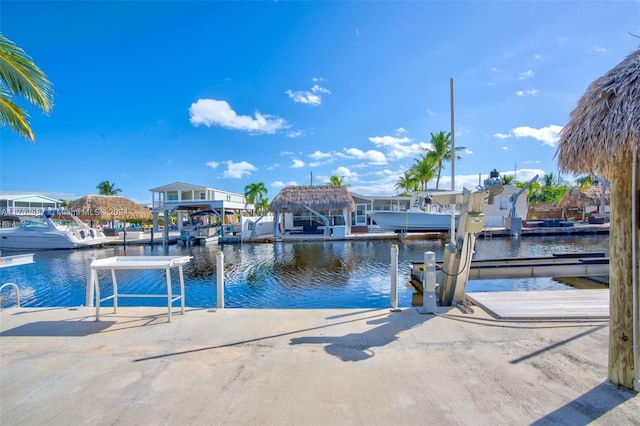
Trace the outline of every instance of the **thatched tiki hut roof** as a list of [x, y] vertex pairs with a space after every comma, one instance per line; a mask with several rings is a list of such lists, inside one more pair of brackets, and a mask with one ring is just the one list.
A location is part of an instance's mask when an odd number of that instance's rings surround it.
[[320, 212], [324, 211], [342, 209], [346, 208], [350, 212], [355, 211], [355, 204], [349, 192], [346, 187], [337, 185], [324, 185], [322, 186], [292, 186], [284, 188], [272, 201], [269, 208], [269, 212], [298, 212], [307, 211], [306, 206]]
[[[582, 192], [576, 187], [571, 187], [558, 203], [558, 206], [563, 208], [572, 207], [584, 208], [588, 206], [597, 206], [601, 204], [602, 198], [602, 186], [599, 185], [590, 187], [587, 191]], [[610, 190], [605, 188], [605, 204], [610, 204]]]
[[96, 221], [103, 220], [152, 220], [152, 214], [149, 210], [131, 200], [121, 196], [88, 195], [72, 202], [66, 209], [76, 212], [79, 219], [86, 220], [92, 220]]
[[632, 202], [639, 195], [632, 190], [639, 182], [635, 174], [637, 150], [640, 139], [640, 49], [626, 57], [622, 62], [591, 84], [570, 115], [570, 120], [560, 133], [560, 141], [556, 153], [561, 171], [584, 173], [598, 173], [610, 182], [611, 191], [610, 258], [610, 327], [609, 380], [624, 387], [640, 389], [637, 379], [638, 371], [637, 361], [638, 357], [637, 328], [638, 308], [640, 296], [633, 291], [637, 276], [634, 242], [636, 218], [632, 217]]

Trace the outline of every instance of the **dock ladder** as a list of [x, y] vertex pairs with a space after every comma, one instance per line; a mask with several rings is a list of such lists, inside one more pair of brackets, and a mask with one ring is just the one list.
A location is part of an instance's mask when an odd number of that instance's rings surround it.
[[[8, 282], [10, 283], [6, 283], [1, 286], [0, 287], [0, 294], [4, 288], [7, 287], [13, 287], [13, 288], [15, 292], [15, 297], [16, 307], [20, 307], [20, 300], [19, 287], [14, 283]], [[0, 302], [0, 310], [2, 310], [2, 303]], [[2, 299], [0, 299], [1, 302]]]

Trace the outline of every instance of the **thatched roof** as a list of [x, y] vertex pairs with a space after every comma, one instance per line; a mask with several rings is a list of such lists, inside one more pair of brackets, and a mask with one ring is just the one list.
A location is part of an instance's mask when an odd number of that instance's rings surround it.
[[324, 185], [322, 186], [292, 186], [284, 188], [273, 200], [270, 205], [269, 211], [274, 212], [294, 212], [307, 211], [305, 205], [317, 211], [323, 211], [341, 209], [346, 208], [350, 211], [355, 211], [355, 204], [349, 192], [345, 186], [333, 185]]
[[591, 84], [570, 115], [570, 120], [560, 133], [560, 141], [556, 153], [561, 171], [578, 172], [596, 172], [606, 178], [611, 168], [626, 162], [631, 163], [631, 154], [640, 141], [640, 49], [625, 58], [622, 62]]
[[72, 202], [66, 209], [75, 212], [80, 219], [85, 220], [152, 220], [152, 214], [149, 210], [133, 201], [121, 196], [88, 195]]
[[[587, 206], [597, 206], [601, 204], [602, 190], [602, 186], [600, 185], [590, 187], [586, 192], [581, 192], [578, 188], [574, 187], [569, 189], [562, 199], [558, 202], [558, 206], [563, 208], [570, 207], [575, 207], [584, 208]], [[610, 190], [605, 188], [605, 204], [610, 204]]]

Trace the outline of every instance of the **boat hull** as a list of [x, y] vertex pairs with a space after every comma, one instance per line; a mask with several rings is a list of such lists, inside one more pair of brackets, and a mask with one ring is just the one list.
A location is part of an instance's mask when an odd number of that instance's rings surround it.
[[64, 232], [52, 231], [38, 231], [30, 232], [16, 228], [0, 230], [0, 249], [5, 250], [46, 250], [69, 249], [75, 249], [102, 245], [111, 240], [111, 238], [98, 236], [94, 238], [90, 237], [80, 240]]
[[[441, 231], [449, 231], [451, 227], [451, 215], [445, 214], [421, 212], [403, 211], [385, 211], [373, 212], [373, 211], [368, 214], [376, 224], [385, 230], [397, 232], [418, 232]], [[459, 216], [455, 215], [455, 226], [458, 227]]]

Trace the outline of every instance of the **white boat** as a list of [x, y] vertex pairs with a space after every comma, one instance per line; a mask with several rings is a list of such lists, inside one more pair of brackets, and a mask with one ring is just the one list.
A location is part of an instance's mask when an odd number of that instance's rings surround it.
[[[451, 230], [451, 217], [450, 204], [455, 204], [459, 203], [460, 192], [452, 191], [435, 195], [417, 195], [412, 199], [411, 206], [406, 210], [371, 210], [367, 212], [369, 216], [377, 225], [386, 230], [396, 232], [424, 232], [447, 231]], [[459, 213], [455, 212], [455, 227], [458, 228], [459, 218]], [[441, 201], [435, 202], [436, 197]]]
[[35, 218], [22, 221], [17, 227], [0, 229], [0, 249], [7, 250], [42, 250], [65, 249], [74, 249], [101, 245], [112, 240], [114, 238], [106, 237], [102, 231], [90, 227], [71, 214], [64, 215], [65, 219], [53, 218], [51, 213], [45, 211], [45, 216], [41, 218]]

